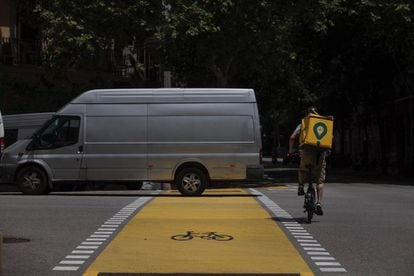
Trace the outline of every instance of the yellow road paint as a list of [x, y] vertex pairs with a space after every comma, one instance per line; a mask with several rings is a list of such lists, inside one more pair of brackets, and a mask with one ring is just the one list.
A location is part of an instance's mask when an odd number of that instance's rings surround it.
[[[96, 259], [85, 272], [84, 276], [96, 276], [99, 272], [116, 273], [220, 273], [226, 274], [237, 273], [267, 273], [276, 274], [299, 273], [304, 276], [314, 275], [298, 252], [272, 218], [258, 203], [254, 198], [240, 189], [224, 190], [217, 190], [207, 191], [200, 197], [183, 197], [171, 192], [155, 199], [134, 217]], [[233, 240], [225, 241], [210, 240], [195, 237], [187, 241], [178, 241], [171, 238], [175, 235], [185, 235], [188, 231], [199, 233], [214, 232], [218, 234], [233, 236]]]
[[286, 189], [289, 187], [285, 185], [281, 185], [279, 186], [273, 186], [267, 187], [268, 190], [279, 189]]

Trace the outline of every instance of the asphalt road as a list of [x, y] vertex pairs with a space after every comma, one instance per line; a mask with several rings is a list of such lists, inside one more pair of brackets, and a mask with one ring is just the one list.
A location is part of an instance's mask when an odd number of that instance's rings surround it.
[[[266, 198], [278, 206], [279, 210], [284, 210], [283, 216], [290, 215], [294, 220], [274, 219], [276, 223], [316, 275], [414, 275], [414, 186], [407, 186], [380, 184], [348, 183], [329, 183], [326, 187], [324, 206], [325, 216], [316, 217], [312, 224], [306, 224], [302, 206], [302, 199], [296, 195], [296, 186], [288, 183], [286, 187], [270, 187], [247, 189], [249, 193], [257, 194], [256, 199], [268, 211], [262, 199]], [[53, 193], [47, 196], [23, 196], [18, 193], [0, 192], [0, 232], [7, 238], [29, 239], [29, 242], [10, 243], [10, 239], [3, 244], [3, 276], [36, 275], [81, 275], [99, 254], [104, 247], [100, 248], [76, 271], [58, 271], [52, 270], [89, 236], [121, 210], [144, 196], [155, 196], [148, 191], [96, 191], [73, 193]], [[326, 262], [313, 259], [305, 245], [301, 245], [299, 239], [289, 225], [295, 220], [305, 230], [297, 230], [308, 233], [333, 260]], [[109, 238], [108, 243], [117, 236], [120, 230], [134, 215], [127, 217]], [[345, 270], [347, 272], [322, 272], [320, 268], [326, 268], [331, 266]], [[135, 206], [134, 213], [139, 212], [141, 207]]]
[[[303, 224], [305, 229], [315, 237], [318, 241], [347, 271], [349, 275], [414, 275], [414, 192], [414, 186], [407, 186], [380, 184], [352, 183], [327, 183], [325, 191], [325, 196], [323, 204], [324, 210], [324, 215], [320, 217], [317, 216], [312, 224]], [[302, 199], [295, 194], [296, 186], [285, 189], [265, 189], [261, 191], [300, 222], [304, 222], [305, 216], [301, 207]], [[314, 270], [318, 272], [318, 267], [309, 262]], [[328, 275], [324, 273], [319, 275]]]

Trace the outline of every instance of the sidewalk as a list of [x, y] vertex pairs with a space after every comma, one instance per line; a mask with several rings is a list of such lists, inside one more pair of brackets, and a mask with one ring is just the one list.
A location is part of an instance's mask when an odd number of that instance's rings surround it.
[[[414, 185], [414, 177], [408, 177], [387, 175], [374, 171], [355, 170], [348, 168], [330, 168], [329, 165], [326, 171], [326, 183], [332, 182], [349, 183], [361, 182], [362, 183], [386, 184], [409, 185]], [[292, 166], [285, 166], [281, 163], [273, 164], [270, 162], [264, 162], [265, 170], [265, 174], [272, 178], [277, 183], [286, 183], [297, 182], [297, 167]]]

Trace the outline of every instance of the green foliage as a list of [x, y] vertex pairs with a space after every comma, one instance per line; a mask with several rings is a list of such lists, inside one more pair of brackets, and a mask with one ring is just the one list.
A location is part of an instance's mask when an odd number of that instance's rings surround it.
[[[134, 77], [139, 78], [145, 69], [138, 57], [144, 48], [149, 48], [156, 53], [160, 67], [173, 71], [174, 81], [177, 86], [200, 87], [251, 87], [256, 89], [265, 128], [272, 130], [277, 125], [293, 127], [302, 115], [301, 110], [311, 104], [321, 105], [322, 112], [344, 117], [352, 113], [358, 113], [362, 105], [365, 110], [382, 108], [394, 95], [396, 79], [403, 79], [413, 61], [414, 23], [413, 2], [408, 0], [357, 0], [353, 1], [341, 0], [294, 1], [272, 0], [245, 1], [241, 0], [166, 0], [159, 1], [143, 0], [117, 1], [95, 0], [84, 1], [78, 0], [18, 0], [21, 13], [42, 30], [44, 65], [58, 76], [67, 76], [67, 71], [91, 71], [98, 75], [107, 76], [111, 69], [111, 59], [107, 52], [131, 45], [130, 59], [135, 69]], [[94, 77], [87, 83], [103, 87], [109, 85], [101, 78]]]

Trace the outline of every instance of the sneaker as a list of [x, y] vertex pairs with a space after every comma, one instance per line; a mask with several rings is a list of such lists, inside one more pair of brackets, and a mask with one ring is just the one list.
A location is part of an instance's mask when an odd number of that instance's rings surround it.
[[304, 189], [304, 187], [303, 186], [299, 186], [298, 189], [297, 195], [300, 196], [304, 195], [305, 194]]
[[323, 214], [323, 212], [322, 207], [320, 203], [317, 203], [316, 208], [316, 209], [315, 213], [320, 216], [324, 215]]

